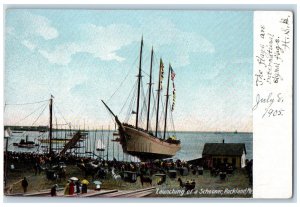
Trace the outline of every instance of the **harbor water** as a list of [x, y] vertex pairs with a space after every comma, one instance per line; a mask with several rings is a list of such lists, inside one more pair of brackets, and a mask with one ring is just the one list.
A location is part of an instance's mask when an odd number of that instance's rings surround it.
[[[205, 143], [223, 143], [223, 139], [225, 143], [244, 143], [246, 147], [246, 159], [253, 159], [253, 133], [225, 133], [217, 132], [219, 133], [209, 132], [176, 132], [176, 137], [181, 140], [181, 150], [172, 158], [186, 161], [202, 157], [202, 153]], [[138, 159], [124, 153], [121, 146], [118, 142], [113, 141], [116, 137], [113, 136], [113, 131], [87, 131], [87, 138], [79, 143], [77, 149], [72, 149], [71, 153], [77, 153], [78, 156], [97, 157], [95, 156], [101, 157], [104, 159], [112, 160], [114, 158], [120, 161], [138, 161]], [[48, 151], [49, 143], [41, 143], [40, 140], [48, 140], [48, 132], [26, 131], [17, 133], [12, 133], [12, 135], [9, 139], [8, 146], [8, 151], [21, 152], [27, 152], [44, 153]], [[26, 136], [28, 136], [28, 141], [33, 141], [39, 145], [32, 148], [21, 148], [12, 144], [14, 143], [19, 143], [22, 139], [26, 140]], [[72, 137], [72, 132], [68, 131], [54, 131], [52, 137], [55, 138], [65, 139], [66, 141]], [[52, 143], [53, 150], [58, 152], [62, 149], [65, 142], [61, 141], [60, 143]], [[105, 147], [105, 151], [96, 151], [97, 145], [99, 139]]]

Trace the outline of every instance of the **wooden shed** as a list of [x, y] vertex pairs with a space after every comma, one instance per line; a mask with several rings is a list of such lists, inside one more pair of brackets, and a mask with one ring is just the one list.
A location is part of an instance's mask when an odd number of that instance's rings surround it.
[[220, 166], [220, 165], [225, 163], [230, 164], [235, 168], [241, 168], [245, 167], [246, 163], [246, 148], [244, 143], [206, 143], [204, 146], [203, 152], [202, 153], [202, 157], [207, 167], [211, 168]]

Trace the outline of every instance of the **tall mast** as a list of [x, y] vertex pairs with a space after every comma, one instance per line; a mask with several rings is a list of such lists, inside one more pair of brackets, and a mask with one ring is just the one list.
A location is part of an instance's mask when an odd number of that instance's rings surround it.
[[159, 109], [160, 99], [161, 83], [161, 71], [162, 73], [161, 68], [163, 67], [163, 63], [161, 58], [160, 60], [159, 75], [158, 82], [157, 97], [157, 108], [156, 121], [156, 125], [155, 136], [157, 137], [158, 126], [159, 116]]
[[55, 149], [57, 153], [58, 150], [58, 140], [57, 142], [58, 136], [58, 130], [57, 117], [55, 117], [55, 127], [56, 125], [55, 134], [56, 138], [55, 145]]
[[52, 152], [52, 110], [53, 100], [53, 96], [51, 95], [49, 107], [50, 116], [49, 125], [50, 125], [49, 128], [49, 154], [53, 153]]
[[94, 141], [93, 154], [93, 159], [95, 155], [96, 142], [97, 136], [97, 129], [93, 132], [95, 133], [94, 136]]
[[118, 155], [118, 161], [120, 161], [119, 156], [119, 144], [117, 145]]
[[111, 144], [113, 145], [112, 148], [113, 154], [112, 158], [114, 161], [114, 142]]
[[110, 125], [108, 129], [107, 143], [107, 151], [106, 158], [107, 156], [106, 160], [108, 161], [108, 157], [109, 143], [109, 137], [110, 129]]
[[149, 90], [148, 105], [147, 120], [147, 125], [146, 129], [148, 132], [149, 127], [149, 123], [150, 111], [150, 107], [151, 95], [152, 79], [152, 72], [153, 56], [153, 48], [152, 46], [151, 54], [151, 58], [150, 69], [149, 84]]
[[4, 138], [6, 138], [6, 142], [5, 153], [5, 169], [4, 173], [5, 187], [7, 186], [7, 179], [8, 163], [8, 140], [10, 137], [8, 130], [9, 132], [9, 128], [7, 128], [4, 133]]
[[166, 100], [165, 115], [165, 121], [164, 130], [164, 134], [163, 139], [165, 139], [166, 132], [167, 122], [167, 115], [168, 107], [169, 91], [169, 83], [170, 77], [171, 65], [169, 64], [168, 80], [167, 85], [167, 89]]
[[140, 93], [141, 77], [142, 77], [141, 75], [141, 71], [142, 57], [143, 41], [143, 36], [141, 40], [140, 53], [139, 67], [138, 82], [138, 90], [137, 101], [136, 116], [136, 128], [138, 128], [138, 123], [139, 113], [139, 109]]
[[[102, 125], [102, 129], [101, 140], [101, 147], [105, 146], [104, 145], [104, 136], [103, 127]], [[100, 151], [102, 152], [102, 158], [104, 161], [104, 151]], [[106, 150], [107, 150], [107, 149], [106, 148]]]

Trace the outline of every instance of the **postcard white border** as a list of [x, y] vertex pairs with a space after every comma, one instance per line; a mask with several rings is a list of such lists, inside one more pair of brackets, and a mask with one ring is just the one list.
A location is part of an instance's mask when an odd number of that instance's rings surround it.
[[[277, 10], [288, 9], [296, 11], [298, 7], [298, 0], [288, 0], [284, 1], [280, 0], [274, 0], [270, 6], [269, 1], [261, 0], [245, 1], [241, 2], [233, 0], [213, 0], [209, 2], [210, 4], [198, 5], [198, 0], [185, 1], [187, 0], [169, 1], [154, 1], [146, 0], [142, 2], [141, 1], [121, 0], [102, 0], [100, 5], [98, 0], [89, 0], [85, 1], [83, 6], [81, 0], [70, 1], [68, 0], [45, 0], [42, 5], [41, 2], [36, 0], [3, 0], [0, 9], [3, 19], [5, 14], [4, 11], [7, 5], [14, 7], [34, 7], [45, 8], [49, 7], [62, 8], [87, 8], [87, 4], [98, 4], [98, 7], [104, 7], [101, 4], [115, 5], [114, 8], [116, 9], [120, 8], [120, 5], [126, 5], [127, 8], [132, 8], [141, 7], [141, 5], [135, 6], [138, 4], [156, 4], [156, 7], [159, 7], [159, 4], [165, 4], [162, 6], [166, 9], [171, 8], [177, 7], [179, 9], [183, 4], [183, 8], [190, 9], [193, 7], [185, 4], [197, 4], [196, 9], [222, 9], [224, 5], [224, 9], [243, 10]], [[171, 206], [182, 206], [182, 202], [193, 202], [195, 206], [199, 202], [205, 202], [207, 206], [216, 206], [221, 203], [222, 206], [232, 206], [236, 205], [240, 206], [240, 203], [232, 203], [235, 202], [243, 202], [243, 205], [249, 205], [244, 202], [252, 202], [256, 200], [226, 199], [192, 199], [187, 200], [177, 199], [163, 199], [165, 200], [157, 199], [152, 202], [163, 202], [162, 205], [167, 206], [167, 202], [172, 202]], [[150, 206], [154, 205], [146, 202], [151, 202], [150, 200], [120, 200], [108, 201], [108, 200], [99, 205], [112, 205], [108, 202], [114, 202], [117, 207], [117, 202], [121, 202], [126, 206], [139, 206], [141, 205]], [[1, 39], [0, 44], [2, 49], [0, 52], [1, 57], [0, 60], [0, 64], [4, 66], [4, 38]], [[48, 202], [46, 201], [24, 201], [30, 203], [22, 203], [23, 206], [40, 206], [39, 202]], [[263, 206], [274, 206], [274, 203], [265, 203], [270, 201], [257, 200], [254, 204], [256, 206], [262, 206], [257, 202], [263, 202]], [[297, 180], [297, 170], [295, 169], [299, 161], [295, 156], [295, 166], [294, 170], [295, 178], [294, 185], [300, 184]], [[1, 100], [0, 105], [3, 109], [3, 76], [1, 76], [2, 84], [0, 85], [1, 91]], [[3, 202], [3, 183], [0, 181], [0, 196]], [[0, 160], [1, 179], [3, 179], [3, 159]], [[3, 38], [4, 20], [0, 22], [0, 31]], [[294, 196], [293, 200], [285, 201], [293, 205], [297, 202], [297, 198]], [[297, 142], [296, 137], [294, 142], [295, 146], [291, 150], [299, 147], [299, 143]], [[82, 202], [72, 203], [72, 206], [82, 206]], [[296, 133], [298, 124], [296, 118], [294, 118], [295, 123], [295, 137]], [[93, 201], [84, 201], [88, 202], [90, 206], [98, 206], [98, 203], [89, 203]], [[3, 126], [3, 111], [1, 111], [1, 117], [0, 121]], [[144, 203], [142, 204], [138, 203], [132, 204], [128, 204], [136, 201]], [[295, 72], [295, 79], [298, 79], [298, 73]], [[53, 206], [53, 204], [44, 203], [43, 205]], [[3, 147], [3, 140], [0, 138], [0, 143]], [[65, 201], [56, 200], [57, 203], [62, 203]], [[0, 131], [3, 135], [3, 127]], [[293, 187], [296, 191], [297, 195], [297, 187]], [[15, 205], [14, 203], [8, 204], [4, 205]], [[295, 102], [295, 107], [297, 108], [297, 102]], [[239, 5], [229, 5], [239, 3]], [[3, 149], [1, 147], [1, 153], [3, 153]], [[167, 5], [168, 3], [172, 3], [172, 5]], [[10, 202], [19, 202], [10, 200]], [[244, 4], [252, 4], [250, 6]], [[300, 23], [297, 20], [297, 25]], [[295, 4], [293, 5], [288, 5], [286, 4]], [[33, 5], [35, 4], [41, 4], [39, 5]], [[297, 153], [293, 154], [297, 156]], [[271, 156], [268, 153], [267, 156]], [[296, 116], [296, 111], [294, 115]], [[298, 93], [298, 91], [294, 91]]]
[[260, 11], [254, 12], [253, 21], [253, 87], [253, 158], [254, 162], [253, 179], [253, 198], [290, 198], [292, 195], [292, 171], [293, 167], [292, 162], [292, 130], [293, 124], [292, 113], [293, 65], [293, 13], [288, 11]]

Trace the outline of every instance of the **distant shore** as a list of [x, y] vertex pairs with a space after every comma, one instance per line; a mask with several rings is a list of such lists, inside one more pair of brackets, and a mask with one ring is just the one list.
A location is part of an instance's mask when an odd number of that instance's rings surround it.
[[[4, 129], [9, 128], [14, 131], [47, 131], [49, 130], [48, 126], [10, 126], [8, 125], [3, 127], [6, 128]], [[254, 132], [235, 131], [197, 131], [179, 130], [174, 132], [179, 133], [233, 133], [242, 134], [240, 133], [247, 134], [251, 134]], [[80, 128], [73, 128], [71, 129], [67, 126], [65, 126], [61, 128], [55, 128], [55, 126], [51, 129], [54, 131], [59, 131], [63, 130], [72, 131], [92, 131], [90, 132], [97, 131], [102, 131], [102, 129], [98, 128], [99, 129], [92, 129], [84, 128], [86, 129]], [[116, 130], [107, 129], [103, 129], [106, 133], [107, 131], [112, 132]], [[161, 132], [163, 131], [159, 131], [157, 132]], [[172, 132], [174, 131], [170, 131], [168, 132]]]

